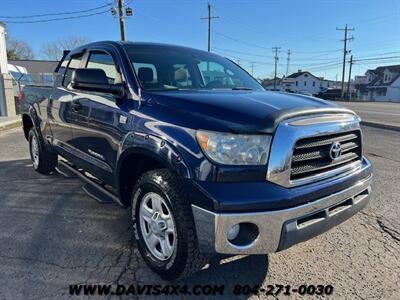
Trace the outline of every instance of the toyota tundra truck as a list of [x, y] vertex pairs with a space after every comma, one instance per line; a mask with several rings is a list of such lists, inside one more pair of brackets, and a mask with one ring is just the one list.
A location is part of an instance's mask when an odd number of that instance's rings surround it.
[[[58, 171], [63, 174], [78, 176], [85, 182], [84, 189], [90, 196], [103, 203], [115, 202], [122, 207], [131, 209], [133, 231], [141, 254], [147, 265], [164, 279], [172, 280], [190, 275], [205, 266], [210, 257], [217, 254], [236, 255], [266, 254], [281, 251], [318, 235], [348, 219], [366, 206], [371, 192], [372, 168], [363, 151], [360, 118], [352, 111], [329, 102], [309, 96], [267, 91], [241, 67], [228, 59], [209, 52], [178, 46], [150, 43], [114, 42], [105, 41], [88, 44], [66, 53], [56, 70], [56, 79], [50, 94], [47, 89], [41, 98], [36, 87], [33, 103], [22, 117], [25, 136], [28, 141], [34, 169], [43, 175]], [[30, 97], [31, 86], [24, 88], [24, 97]]]

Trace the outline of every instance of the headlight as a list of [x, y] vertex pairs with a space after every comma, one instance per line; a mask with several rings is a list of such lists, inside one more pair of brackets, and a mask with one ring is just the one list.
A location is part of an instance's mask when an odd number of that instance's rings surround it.
[[230, 165], [266, 165], [268, 158], [271, 139], [271, 136], [267, 135], [251, 135], [235, 134], [204, 131], [196, 131], [196, 137], [198, 142], [205, 155], [213, 161], [221, 164]]

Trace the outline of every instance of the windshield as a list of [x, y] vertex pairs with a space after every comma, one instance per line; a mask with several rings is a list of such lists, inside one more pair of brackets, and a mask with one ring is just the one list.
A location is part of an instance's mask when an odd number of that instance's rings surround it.
[[143, 45], [126, 45], [125, 48], [127, 52], [142, 87], [146, 90], [218, 90], [222, 89], [237, 90], [264, 90], [260, 84], [251, 76], [235, 64], [229, 60], [214, 54], [198, 50], [175, 47]]

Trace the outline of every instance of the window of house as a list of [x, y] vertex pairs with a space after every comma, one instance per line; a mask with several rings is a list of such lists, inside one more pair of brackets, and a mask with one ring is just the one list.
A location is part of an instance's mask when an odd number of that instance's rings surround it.
[[386, 89], [379, 89], [376, 91], [376, 95], [379, 96], [386, 96]]
[[313, 87], [315, 87], [315, 81], [313, 81]]
[[66, 87], [68, 86], [71, 80], [73, 71], [78, 68], [79, 68], [82, 60], [83, 54], [84, 53], [81, 53], [74, 56], [72, 56], [68, 64], [67, 68], [65, 72], [63, 83], [63, 86]]
[[296, 86], [298, 86], [298, 81], [296, 81]]
[[304, 86], [308, 85], [307, 84], [306, 80], [305, 82], [304, 80]]
[[91, 52], [89, 58], [86, 68], [91, 69], [102, 69], [105, 73], [110, 84], [121, 83], [121, 79], [120, 75], [117, 70], [117, 68], [112, 57], [109, 53], [103, 52], [99, 52], [95, 51], [97, 52]]

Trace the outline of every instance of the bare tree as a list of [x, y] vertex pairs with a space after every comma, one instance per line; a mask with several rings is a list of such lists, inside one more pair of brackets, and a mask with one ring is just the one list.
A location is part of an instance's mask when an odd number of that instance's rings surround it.
[[11, 60], [26, 59], [32, 59], [34, 58], [34, 54], [32, 49], [25, 41], [14, 39], [8, 36], [7, 37], [6, 42], [7, 54], [7, 58]]
[[69, 37], [52, 42], [46, 44], [42, 47], [41, 54], [46, 58], [50, 60], [59, 60], [62, 58], [63, 50], [71, 50], [88, 42], [89, 40], [88, 38], [75, 36], [71, 36]]

